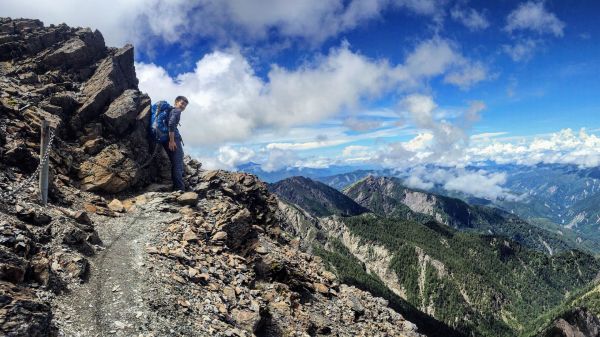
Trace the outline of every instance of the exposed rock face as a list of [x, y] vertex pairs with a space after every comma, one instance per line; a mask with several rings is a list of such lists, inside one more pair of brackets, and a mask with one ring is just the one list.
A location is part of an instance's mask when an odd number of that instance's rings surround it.
[[133, 58], [133, 47], [129, 45], [119, 49], [106, 47], [101, 32], [78, 28], [71, 28], [65, 25], [45, 27], [37, 20], [14, 20], [2, 18], [0, 22], [0, 104], [4, 113], [0, 125], [6, 136], [2, 141], [4, 148], [0, 153], [0, 160], [14, 168], [30, 174], [35, 168], [38, 158], [39, 134], [38, 127], [41, 119], [47, 119], [56, 130], [57, 134], [51, 157], [54, 178], [61, 175], [67, 179], [55, 184], [81, 185], [84, 190], [113, 193], [145, 184], [161, 170], [152, 163], [141, 168], [150, 158], [152, 146], [146, 137], [149, 120], [150, 98], [138, 91]]
[[[85, 98], [81, 106], [76, 113], [75, 117], [72, 122], [75, 129], [78, 129], [86, 123], [100, 115], [109, 103], [123, 93], [125, 89], [134, 89], [137, 85], [137, 80], [133, 60], [133, 46], [127, 45], [110, 55], [102, 61], [91, 78], [84, 85], [81, 92]], [[137, 108], [134, 104], [134, 109]]]
[[335, 218], [329, 218], [321, 221], [322, 227], [330, 236], [338, 238], [350, 252], [362, 262], [370, 273], [373, 273], [379, 277], [389, 289], [402, 298], [406, 300], [406, 295], [396, 274], [390, 268], [391, 262], [394, 254], [383, 246], [375, 244], [366, 244], [362, 243], [360, 238], [352, 234], [342, 222]]
[[105, 148], [92, 159], [82, 163], [79, 169], [79, 177], [82, 178], [81, 183], [81, 188], [86, 191], [103, 191], [113, 193], [118, 193], [135, 184], [139, 178], [139, 173], [135, 163], [130, 157], [131, 153], [121, 146], [116, 144], [112, 144]]
[[278, 206], [279, 210], [278, 215], [282, 218], [281, 222], [285, 225], [284, 230], [298, 239], [297, 244], [305, 250], [310, 252], [315, 241], [324, 239], [320, 230], [321, 227], [319, 219], [312, 216], [302, 209], [297, 206], [279, 200]]
[[[105, 127], [115, 134], [121, 136], [136, 123], [136, 119], [143, 109], [149, 105], [148, 98], [147, 96], [141, 95], [139, 91], [130, 89], [124, 91], [121, 95], [110, 104], [103, 116], [104, 118], [103, 122]], [[141, 102], [141, 100], [146, 100], [146, 102]]]
[[76, 36], [67, 41], [59, 48], [44, 56], [43, 61], [46, 64], [51, 67], [66, 65], [75, 68], [85, 66], [96, 60], [98, 56], [105, 52], [106, 48], [104, 44], [104, 40], [102, 34], [97, 30], [93, 32], [88, 29], [83, 29], [76, 32]]
[[600, 336], [600, 319], [595, 315], [584, 308], [575, 308], [554, 321], [551, 327], [550, 327], [539, 336], [546, 337], [595, 337]]
[[36, 337], [49, 336], [54, 333], [51, 323], [52, 316], [51, 309], [49, 305], [38, 300], [33, 292], [29, 290], [7, 282], [0, 281], [0, 331], [6, 334], [6, 336], [27, 336]]

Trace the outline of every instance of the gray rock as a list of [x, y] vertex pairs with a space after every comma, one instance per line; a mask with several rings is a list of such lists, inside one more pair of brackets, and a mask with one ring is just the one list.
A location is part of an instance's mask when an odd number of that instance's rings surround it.
[[83, 224], [90, 225], [93, 223], [92, 222], [88, 215], [86, 211], [80, 210], [73, 214], [73, 217], [78, 223]]
[[93, 62], [106, 49], [104, 45], [104, 40], [101, 33], [98, 31], [93, 32], [89, 29], [83, 29], [77, 32], [77, 36], [65, 42], [62, 46], [45, 57], [43, 61], [48, 67], [55, 67], [63, 65], [66, 65], [70, 67], [79, 67], [87, 65]]
[[193, 206], [197, 204], [199, 197], [197, 193], [193, 192], [186, 192], [177, 198], [177, 202], [182, 205], [188, 205]]
[[143, 107], [141, 104], [141, 95], [138, 90], [129, 89], [124, 91], [121, 95], [110, 104], [107, 110], [103, 115], [104, 126], [115, 134], [117, 135], [121, 135], [131, 127], [136, 122], [136, 118]]
[[83, 125], [101, 114], [113, 99], [119, 96], [126, 89], [135, 89], [138, 83], [135, 73], [133, 54], [133, 46], [128, 45], [118, 50], [113, 56], [106, 57], [98, 67], [93, 75], [85, 84], [82, 90], [83, 95], [86, 97], [81, 107], [77, 110], [76, 115], [71, 122], [74, 129], [78, 129]]

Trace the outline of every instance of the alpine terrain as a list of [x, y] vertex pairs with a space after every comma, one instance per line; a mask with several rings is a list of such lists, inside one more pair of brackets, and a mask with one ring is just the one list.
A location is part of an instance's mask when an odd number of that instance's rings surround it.
[[[151, 98], [138, 90], [131, 44], [120, 48], [106, 47], [101, 32], [61, 25], [44, 26], [39, 20], [0, 18], [0, 280], [0, 330], [3, 336], [348, 336], [422, 336], [418, 327], [389, 306], [389, 301], [340, 280], [336, 274], [326, 270], [322, 258], [300, 250], [300, 244], [281, 228], [290, 227], [265, 183], [250, 174], [202, 170], [200, 162], [187, 158], [185, 178], [190, 191], [168, 193], [167, 155], [147, 138]], [[37, 178], [38, 165], [48, 161], [50, 174], [49, 204], [41, 205], [29, 177]], [[41, 120], [49, 121], [51, 130], [47, 159], [39, 156]]]
[[[289, 203], [283, 186], [294, 186], [293, 179], [287, 179], [277, 183], [282, 204], [293, 227], [288, 230], [303, 238], [307, 247], [323, 257], [331, 269], [340, 274], [342, 279], [364, 289], [380, 293], [404, 311], [405, 316], [413, 315], [417, 321], [420, 313], [424, 313], [464, 335], [489, 336], [502, 336], [529, 335], [534, 331], [540, 331], [540, 317], [552, 311], [570, 296], [586, 287], [596, 278], [600, 264], [594, 256], [576, 249], [556, 235], [529, 224], [513, 215], [496, 209], [469, 205], [460, 200], [409, 189], [402, 186], [399, 179], [382, 177], [368, 177], [345, 189], [344, 193], [372, 212], [354, 216], [321, 216]], [[323, 202], [321, 193], [315, 193], [314, 199]], [[328, 190], [328, 186], [320, 183], [322, 190]], [[306, 194], [301, 199], [310, 199], [312, 195]]]

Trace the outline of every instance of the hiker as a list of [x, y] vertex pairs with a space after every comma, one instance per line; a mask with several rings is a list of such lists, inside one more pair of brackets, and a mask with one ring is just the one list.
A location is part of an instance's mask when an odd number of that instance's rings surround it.
[[188, 104], [188, 99], [183, 96], [177, 96], [175, 100], [174, 106], [170, 113], [168, 121], [168, 142], [163, 144], [164, 147], [169, 157], [171, 165], [171, 175], [173, 183], [173, 189], [177, 191], [184, 191], [185, 187], [183, 178], [184, 168], [184, 164], [183, 159], [184, 155], [182, 145], [182, 139], [178, 129], [178, 125], [180, 121], [180, 115], [186, 108]]
[[185, 110], [188, 104], [188, 99], [183, 96], [177, 96], [173, 107], [169, 105], [166, 101], [159, 101], [152, 105], [152, 109], [150, 125], [150, 134], [153, 138], [157, 146], [161, 143], [169, 157], [171, 165], [171, 172], [173, 184], [173, 189], [177, 191], [184, 191], [185, 187], [183, 179], [184, 167], [183, 159], [184, 155], [182, 146], [183, 142], [180, 134], [178, 128], [181, 112]]

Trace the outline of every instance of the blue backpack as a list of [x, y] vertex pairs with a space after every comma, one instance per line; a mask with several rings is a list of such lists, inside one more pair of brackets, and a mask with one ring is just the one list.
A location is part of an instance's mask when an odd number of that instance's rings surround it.
[[168, 125], [169, 121], [170, 113], [173, 107], [169, 105], [166, 101], [159, 101], [151, 106], [150, 134], [151, 134], [153, 139], [157, 142], [163, 144], [167, 143], [169, 140], [169, 134]]

